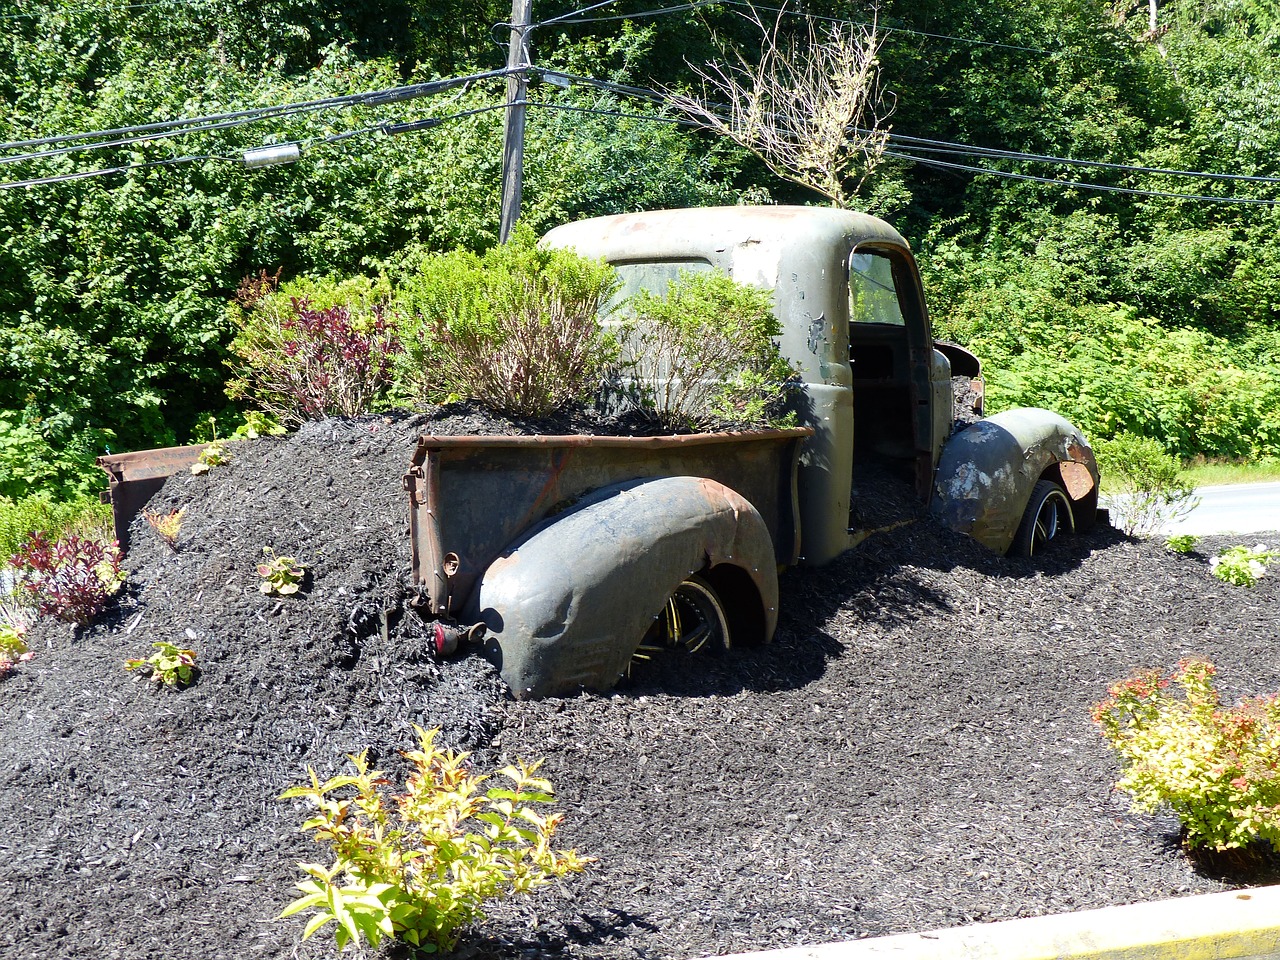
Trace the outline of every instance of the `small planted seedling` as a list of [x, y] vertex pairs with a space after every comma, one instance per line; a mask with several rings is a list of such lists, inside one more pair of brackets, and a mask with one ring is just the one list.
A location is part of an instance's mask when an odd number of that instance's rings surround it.
[[5, 623], [0, 623], [0, 678], [11, 672], [17, 663], [24, 662], [32, 659], [33, 655], [28, 649], [24, 641], [22, 632], [15, 626]]
[[1187, 554], [1193, 552], [1198, 544], [1199, 540], [1197, 536], [1189, 534], [1181, 534], [1168, 537], [1166, 541], [1166, 546], [1170, 551], [1180, 554]]
[[144, 519], [161, 538], [169, 549], [176, 552], [177, 548], [178, 538], [185, 509], [177, 509], [165, 514], [155, 513], [145, 510], [143, 512]]
[[1213, 575], [1224, 582], [1239, 586], [1252, 587], [1267, 571], [1267, 565], [1270, 560], [1280, 555], [1280, 551], [1268, 550], [1265, 544], [1258, 544], [1251, 548], [1241, 545], [1226, 549], [1210, 560], [1210, 564]]
[[213, 467], [222, 466], [230, 463], [231, 457], [226, 451], [223, 441], [215, 440], [206, 447], [195, 464], [190, 467], [192, 475], [199, 475], [209, 472]]
[[271, 547], [263, 547], [263, 553], [271, 559], [257, 566], [257, 572], [262, 581], [259, 586], [261, 592], [268, 595], [275, 593], [285, 597], [299, 592], [307, 568], [295, 558], [290, 556], [276, 556]]
[[158, 641], [152, 645], [157, 648], [157, 652], [147, 659], [125, 659], [126, 670], [140, 670], [138, 678], [149, 675], [152, 680], [167, 686], [175, 688], [185, 686], [191, 682], [196, 670], [196, 655], [193, 650], [183, 649], [168, 641]]

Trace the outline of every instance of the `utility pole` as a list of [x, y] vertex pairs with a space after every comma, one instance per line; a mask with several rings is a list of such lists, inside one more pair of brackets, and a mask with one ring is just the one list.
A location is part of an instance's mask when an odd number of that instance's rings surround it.
[[507, 65], [509, 69], [521, 71], [508, 76], [504, 133], [500, 243], [507, 243], [519, 216], [522, 199], [524, 137], [526, 116], [527, 69], [530, 58], [528, 31], [531, 19], [531, 0], [512, 0], [511, 37]]

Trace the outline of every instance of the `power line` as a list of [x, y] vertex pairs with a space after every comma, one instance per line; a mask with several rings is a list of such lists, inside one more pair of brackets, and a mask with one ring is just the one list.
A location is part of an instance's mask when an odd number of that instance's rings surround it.
[[[94, 178], [137, 170], [170, 166], [207, 160], [243, 162], [243, 154], [220, 154], [190, 155], [163, 160], [131, 163], [10, 182], [0, 182], [0, 190], [47, 185], [77, 180]], [[293, 146], [310, 149], [377, 132], [389, 135], [435, 126], [483, 113], [504, 109], [506, 104], [495, 104], [463, 111], [443, 117], [429, 118], [421, 121], [398, 124], [386, 122], [323, 137], [283, 142], [274, 146]]]
[[558, 104], [547, 101], [532, 101], [526, 101], [529, 106], [538, 107], [565, 112], [572, 112], [626, 119], [631, 119], [664, 123], [681, 126], [696, 127], [702, 126], [697, 121], [676, 117], [665, 117], [648, 114], [640, 114], [563, 104]]
[[958, 143], [905, 136], [889, 133], [889, 140], [902, 145], [904, 149], [925, 153], [937, 153], [1043, 163], [1155, 175], [1177, 176], [1229, 182], [1280, 184], [1280, 177], [1273, 177], [1218, 173], [1167, 168], [1148, 167], [1126, 164], [1023, 153], [992, 148], [973, 147]]
[[[551, 25], [611, 5], [618, 0], [600, 0], [600, 1], [567, 13], [532, 25], [536, 27]], [[510, 24], [499, 24], [500, 27], [510, 27]]]
[[1078, 181], [1069, 181], [966, 165], [885, 151], [886, 156], [930, 166], [1003, 178], [1042, 183], [1062, 187], [1149, 197], [1231, 204], [1246, 204], [1276, 206], [1280, 201], [1262, 198], [1220, 197], [1174, 193], [1170, 192], [1121, 187]]
[[[353, 106], [379, 105], [429, 96], [474, 82], [507, 76], [512, 70], [504, 68], [453, 78], [295, 103], [254, 108], [227, 113], [173, 120], [0, 144], [0, 151], [47, 146], [106, 137], [120, 138], [136, 133], [143, 136], [117, 142], [87, 144], [79, 149], [89, 150], [104, 146], [128, 145], [185, 133], [203, 132], [238, 125], [235, 121], [246, 123], [280, 116]], [[60, 150], [47, 153], [0, 158], [0, 164], [74, 151]]]
[[899, 33], [974, 45], [1051, 56], [1064, 52], [991, 41], [986, 41], [918, 30], [902, 27], [889, 27], [867, 22], [812, 14], [801, 11], [752, 3], [745, 0], [720, 0], [728, 5], [746, 8], [752, 10], [762, 10], [784, 15], [795, 16], [814, 21], [856, 26], [873, 27], [885, 33]]
[[86, 170], [18, 181], [0, 183], [0, 190], [39, 186], [97, 177], [143, 169], [169, 166], [206, 160], [233, 160], [239, 157], [225, 155], [192, 155], [164, 160], [119, 165], [112, 167]]
[[[891, 132], [887, 135], [889, 140], [907, 150], [965, 155], [1023, 162], [1032, 162], [1099, 169], [1105, 169], [1149, 175], [1175, 176], [1228, 182], [1280, 184], [1280, 177], [1268, 177], [1151, 167], [1129, 164], [1068, 158], [1041, 154], [1035, 154], [984, 147], [976, 147], [956, 142], [908, 136]], [[648, 88], [624, 85], [558, 71], [543, 72], [611, 92], [661, 103], [665, 98], [662, 92]], [[854, 130], [860, 134], [868, 131]], [[723, 108], [727, 105], [711, 105]]]
[[580, 17], [570, 20], [577, 14], [568, 14], [546, 21], [539, 22], [532, 25], [530, 29], [556, 23], [573, 24], [585, 24], [625, 20], [633, 20], [661, 16], [674, 13], [695, 10], [705, 6], [723, 3], [726, 0], [694, 0], [694, 1], [670, 7], [658, 8], [632, 13], [595, 17]]
[[[78, 134], [1, 144], [0, 150], [68, 142], [137, 132], [143, 135], [11, 157], [0, 157], [0, 163], [37, 159], [73, 152], [113, 146], [128, 146], [185, 133], [205, 132], [257, 121], [340, 107], [386, 104], [427, 96], [477, 81], [510, 75], [520, 70], [505, 68], [468, 76], [304, 102]], [[1088, 190], [1206, 202], [1275, 205], [1277, 201], [1255, 198], [1228, 198], [1121, 187], [1010, 172], [920, 156], [928, 153], [1083, 167], [1149, 175], [1177, 176], [1224, 182], [1277, 184], [1280, 178], [1204, 172], [1075, 159], [997, 149], [890, 133], [887, 139], [905, 152], [886, 151], [887, 156], [932, 167]], [[157, 166], [164, 166], [207, 159], [229, 159], [215, 155], [200, 155], [109, 167], [0, 184], [0, 189], [47, 184]], [[337, 142], [373, 132], [400, 133], [502, 108], [496, 104], [449, 116], [401, 124], [385, 122], [326, 137], [294, 142], [309, 146]], [[558, 71], [528, 70], [532, 74], [579, 83], [622, 96], [662, 103], [663, 93], [649, 88], [626, 85]], [[704, 126], [698, 121], [522, 99], [521, 104], [549, 109], [696, 127]], [[606, 0], [580, 12], [600, 8], [616, 0]]]
[[35, 13], [24, 13], [0, 15], [0, 20], [33, 19], [41, 18], [51, 13], [69, 14], [92, 13], [98, 13], [148, 8], [160, 6], [193, 6], [206, 5], [210, 0], [157, 0], [153, 2], [124, 4], [106, 4], [92, 7], [70, 8], [55, 10], [47, 10]]

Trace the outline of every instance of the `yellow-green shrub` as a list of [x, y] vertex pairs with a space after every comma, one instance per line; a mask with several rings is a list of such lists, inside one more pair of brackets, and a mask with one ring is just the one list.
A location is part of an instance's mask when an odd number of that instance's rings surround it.
[[1123, 774], [1116, 787], [1132, 796], [1134, 810], [1150, 812], [1167, 807], [1181, 820], [1189, 847], [1238, 848], [1260, 839], [1280, 848], [1280, 696], [1246, 699], [1234, 708], [1222, 709], [1212, 678], [1216, 669], [1205, 660], [1185, 659], [1169, 677], [1154, 669], [1140, 671], [1110, 687], [1107, 698], [1093, 708], [1093, 721], [1120, 758]]
[[554, 851], [550, 843], [562, 817], [538, 813], [536, 806], [552, 802], [551, 784], [535, 776], [538, 765], [506, 767], [499, 773], [512, 782], [512, 789], [494, 787], [481, 794], [478, 787], [487, 778], [467, 772], [467, 754], [440, 749], [434, 742], [437, 732], [417, 729], [420, 749], [404, 754], [414, 768], [402, 796], [384, 797], [382, 771], [369, 771], [365, 753], [349, 757], [357, 773], [335, 777], [322, 784], [310, 768], [311, 785], [290, 788], [280, 798], [304, 798], [318, 809], [301, 827], [332, 848], [334, 860], [329, 867], [314, 863], [299, 864], [311, 878], [296, 884], [303, 895], [284, 908], [282, 918], [307, 910], [315, 911], [304, 929], [303, 940], [333, 921], [338, 948], [363, 939], [375, 948], [384, 937], [397, 938], [430, 952], [451, 949], [461, 928], [484, 917], [483, 902], [510, 893], [526, 893], [558, 876], [582, 870], [587, 861], [572, 851]]
[[617, 286], [616, 274], [607, 264], [569, 251], [537, 248], [531, 231], [519, 230], [510, 242], [478, 256], [465, 250], [427, 256], [399, 282], [395, 303], [404, 349], [397, 371], [397, 391], [409, 401], [441, 401], [456, 397], [478, 400], [498, 412], [525, 416], [544, 415], [593, 397], [618, 352], [613, 337], [600, 326], [598, 312]]

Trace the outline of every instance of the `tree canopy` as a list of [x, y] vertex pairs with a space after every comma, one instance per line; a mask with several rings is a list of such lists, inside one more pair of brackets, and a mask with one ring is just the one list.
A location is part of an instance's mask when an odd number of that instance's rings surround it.
[[[226, 306], [246, 276], [373, 275], [405, 255], [492, 246], [498, 234], [502, 81], [481, 79], [419, 99], [315, 106], [320, 101], [502, 68], [510, 7], [484, 0], [254, 0], [159, 0], [147, 3], [0, 0], [0, 183], [50, 181], [0, 189], [0, 497], [44, 490], [63, 497], [95, 486], [94, 454], [190, 441], [208, 415], [226, 410], [227, 346], [235, 332]], [[1280, 456], [1280, 254], [1274, 206], [1209, 200], [1275, 200], [1276, 182], [1182, 177], [1169, 169], [1263, 178], [1276, 176], [1280, 18], [1267, 0], [1204, 0], [1152, 6], [1080, 0], [883, 0], [875, 13], [889, 136], [884, 156], [853, 201], [894, 221], [916, 244], [939, 332], [966, 342], [988, 361], [993, 402], [1054, 404], [1099, 436], [1134, 429], [1182, 456]], [[587, 215], [753, 199], [813, 203], [823, 198], [778, 178], [734, 145], [681, 125], [656, 101], [579, 82], [565, 90], [544, 80], [530, 86], [524, 219], [535, 230]], [[644, 89], [691, 87], [722, 41], [749, 53], [759, 36], [737, 0], [699, 6], [621, 0], [604, 6], [535, 0], [532, 44], [538, 66]], [[815, 22], [863, 27], [874, 15], [863, 3], [829, 0], [798, 5], [780, 17], [784, 30], [803, 41]], [[308, 103], [253, 120], [237, 115], [142, 140], [146, 124]], [[247, 168], [244, 150], [288, 141], [302, 145], [298, 163]], [[43, 140], [122, 128], [130, 132], [87, 140]]]

